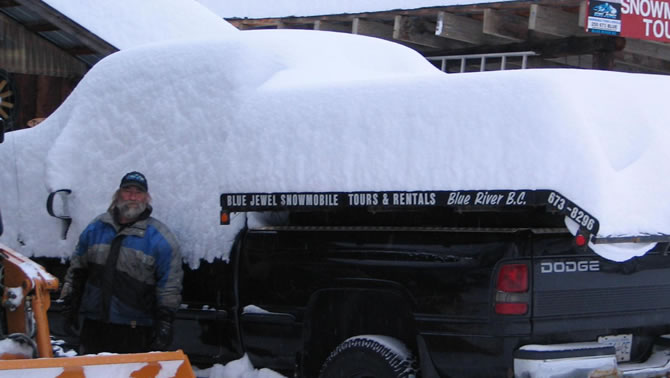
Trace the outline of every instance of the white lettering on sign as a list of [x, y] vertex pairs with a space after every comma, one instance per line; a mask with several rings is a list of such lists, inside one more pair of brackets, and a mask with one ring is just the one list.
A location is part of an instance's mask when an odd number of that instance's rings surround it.
[[349, 204], [355, 206], [375, 206], [379, 204], [378, 197], [378, 193], [348, 193]]
[[280, 204], [283, 206], [338, 206], [338, 196], [335, 194], [282, 194], [280, 197]]
[[645, 35], [650, 37], [650, 26], [653, 33], [654, 37], [659, 38], [670, 38], [669, 21], [654, 20], [648, 19], [643, 19], [645, 26]]
[[252, 206], [277, 206], [277, 204], [276, 199], [274, 195], [266, 194], [257, 194], [252, 196], [250, 204]]
[[475, 197], [474, 205], [496, 205], [500, 204], [504, 196], [505, 195], [499, 194], [489, 194], [489, 192], [478, 192]]
[[509, 192], [507, 198], [505, 202], [506, 205], [526, 205], [526, 199], [525, 201], [526, 192], [522, 192], [518, 193], [518, 197], [516, 192]]
[[470, 204], [471, 196], [468, 194], [463, 194], [459, 192], [453, 192], [449, 194], [447, 201], [447, 205], [468, 205]]
[[652, 36], [659, 39], [670, 39], [670, 3], [666, 1], [652, 0], [622, 0], [621, 7], [622, 14], [642, 16], [645, 30], [644, 35], [648, 37]]
[[621, 9], [623, 14], [631, 14], [645, 17], [649, 17], [661, 19], [666, 19], [670, 20], [670, 4], [667, 2], [655, 0], [623, 0], [621, 4]]
[[228, 206], [246, 206], [247, 202], [246, 201], [246, 196], [244, 195], [227, 195], [226, 197], [226, 201]]
[[406, 206], [421, 205], [436, 205], [436, 193], [393, 193], [392, 198], [392, 204], [397, 206], [398, 205]]

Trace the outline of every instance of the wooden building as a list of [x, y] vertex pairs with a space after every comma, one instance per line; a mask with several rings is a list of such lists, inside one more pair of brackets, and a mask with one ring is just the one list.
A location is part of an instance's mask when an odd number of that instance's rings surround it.
[[5, 130], [14, 130], [33, 126], [53, 112], [64, 100], [91, 66], [104, 57], [117, 49], [39, 0], [0, 0], [0, 117], [4, 122]]
[[[533, 1], [512, 1], [391, 11], [305, 17], [296, 17], [253, 19], [232, 18], [227, 20], [241, 30], [277, 28], [325, 30], [373, 36], [397, 42], [413, 48], [449, 72], [482, 70], [482, 57], [485, 70], [499, 69], [504, 58], [507, 69], [520, 66], [525, 55], [527, 68], [556, 67], [567, 67], [664, 74], [670, 74], [670, 45], [666, 43], [586, 32], [584, 26], [587, 13], [587, 0], [537, 0]], [[668, 25], [669, 20], [660, 20], [652, 26]], [[636, 3], [645, 11], [649, 12], [644, 3]], [[670, 34], [669, 29], [665, 31], [667, 41]], [[638, 0], [623, 0], [631, 3]]]

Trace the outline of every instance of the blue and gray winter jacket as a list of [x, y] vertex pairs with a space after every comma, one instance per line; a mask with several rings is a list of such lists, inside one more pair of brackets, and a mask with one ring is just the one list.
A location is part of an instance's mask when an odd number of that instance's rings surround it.
[[138, 221], [126, 227], [122, 227], [115, 221], [112, 213], [101, 214], [88, 225], [81, 235], [65, 279], [65, 285], [82, 288], [79, 311], [80, 315], [86, 318], [117, 324], [144, 326], [153, 326], [155, 313], [160, 309], [175, 312], [180, 305], [183, 275], [181, 253], [176, 239], [164, 224], [149, 216], [152, 208], [148, 208]]

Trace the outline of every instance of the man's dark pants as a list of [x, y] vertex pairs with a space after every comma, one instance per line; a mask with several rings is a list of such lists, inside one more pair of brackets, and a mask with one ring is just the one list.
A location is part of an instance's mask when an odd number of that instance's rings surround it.
[[104, 352], [117, 353], [138, 353], [149, 352], [152, 339], [152, 327], [122, 325], [102, 322], [90, 319], [84, 319], [80, 335], [80, 354], [96, 354]]

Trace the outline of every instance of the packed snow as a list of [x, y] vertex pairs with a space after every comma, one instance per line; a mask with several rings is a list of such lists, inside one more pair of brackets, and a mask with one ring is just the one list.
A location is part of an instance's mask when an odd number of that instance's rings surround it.
[[295, 17], [341, 14], [352, 14], [357, 13], [386, 11], [398, 9], [415, 9], [429, 7], [437, 7], [487, 3], [476, 0], [352, 0], [276, 0], [272, 1], [262, 0], [247, 0], [243, 1], [221, 0], [196, 0], [223, 18], [264, 18], [297, 16]]
[[93, 3], [89, 0], [42, 0], [47, 4], [99, 37], [119, 49], [123, 49], [144, 44], [174, 39], [183, 39], [213, 37], [223, 34], [238, 31], [236, 28], [194, 0], [97, 0]]
[[194, 368], [194, 372], [197, 378], [284, 378], [284, 376], [272, 370], [265, 368], [255, 369], [247, 355], [244, 355], [241, 359], [230, 362], [224, 365], [217, 364], [207, 369], [200, 369]]
[[[665, 125], [670, 111], [665, 103], [669, 77], [580, 70], [531, 70], [452, 75], [441, 73], [413, 50], [383, 40], [350, 34], [292, 30], [270, 30], [233, 33], [211, 40], [169, 42], [125, 49], [102, 60], [88, 73], [64, 104], [37, 128], [9, 133], [0, 150], [6, 169], [0, 172], [0, 204], [7, 229], [0, 241], [28, 255], [69, 257], [80, 233], [92, 218], [105, 210], [124, 173], [137, 169], [147, 175], [156, 217], [166, 223], [180, 239], [185, 260], [194, 267], [202, 260], [227, 259], [234, 237], [246, 220], [243, 214], [234, 214], [230, 226], [219, 226], [219, 194], [242, 192], [395, 191], [435, 190], [556, 189], [600, 220], [600, 236], [670, 232], [667, 172], [669, 128]], [[70, 188], [69, 207], [73, 220], [66, 240], [61, 240], [62, 222], [46, 214], [44, 203], [49, 191]], [[596, 251], [606, 258], [621, 261], [643, 253], [654, 245], [634, 245], [634, 249], [606, 246]]]

